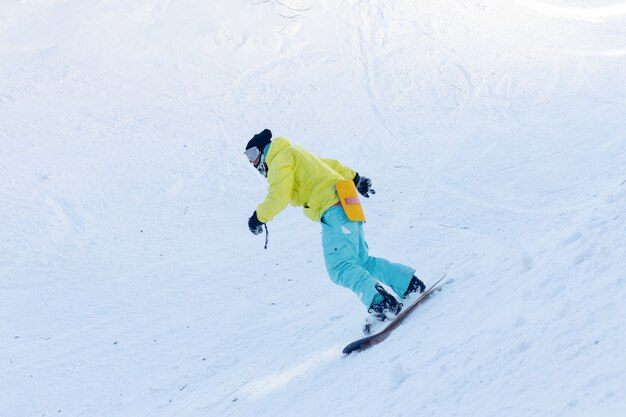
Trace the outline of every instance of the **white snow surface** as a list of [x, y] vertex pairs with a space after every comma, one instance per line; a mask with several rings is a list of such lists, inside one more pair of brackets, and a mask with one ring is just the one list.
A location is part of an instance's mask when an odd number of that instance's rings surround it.
[[[0, 415], [8, 417], [385, 416], [625, 416], [626, 407], [626, 2], [618, 0], [316, 0], [89, 0], [0, 0]], [[251, 136], [265, 127], [325, 157], [337, 158], [373, 180], [376, 195], [363, 201], [368, 219], [365, 229], [372, 254], [412, 265], [428, 284], [447, 270], [451, 283], [418, 309], [379, 346], [344, 357], [341, 348], [358, 337], [367, 312], [353, 294], [328, 280], [322, 255], [319, 226], [291, 207], [269, 223], [269, 248], [247, 230], [247, 220], [266, 193], [266, 181], [252, 169], [241, 152]]]

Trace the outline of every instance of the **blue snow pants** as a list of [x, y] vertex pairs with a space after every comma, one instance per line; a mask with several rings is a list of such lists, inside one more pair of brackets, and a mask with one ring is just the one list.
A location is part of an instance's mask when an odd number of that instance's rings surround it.
[[354, 222], [349, 220], [341, 206], [334, 206], [325, 211], [321, 219], [322, 229], [322, 243], [327, 271], [332, 281], [353, 291], [360, 299], [367, 309], [375, 302], [382, 302], [382, 296], [375, 290], [375, 285], [378, 281], [390, 287], [400, 298], [407, 289], [415, 269], [401, 264], [391, 262], [385, 259], [368, 256], [368, 246], [365, 240], [362, 222]]

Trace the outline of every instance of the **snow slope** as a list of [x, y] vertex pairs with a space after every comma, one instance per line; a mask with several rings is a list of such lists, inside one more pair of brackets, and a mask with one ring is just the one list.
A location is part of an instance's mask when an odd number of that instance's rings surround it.
[[[626, 286], [625, 227], [626, 189], [626, 3], [615, 0], [476, 1], [290, 0], [133, 1], [2, 0], [0, 18], [0, 411], [6, 417], [65, 416], [443, 416], [623, 416], [626, 411]], [[355, 296], [329, 282], [322, 259], [319, 226], [291, 207], [270, 224], [269, 249], [247, 231], [247, 219], [264, 195], [266, 185], [241, 154], [250, 136], [266, 127], [324, 156], [338, 158], [373, 180], [377, 194], [366, 202], [366, 232], [372, 253], [415, 266], [422, 279], [431, 281], [447, 270], [451, 281], [440, 294], [421, 307], [380, 346], [345, 358], [340, 349], [359, 335], [365, 313]]]

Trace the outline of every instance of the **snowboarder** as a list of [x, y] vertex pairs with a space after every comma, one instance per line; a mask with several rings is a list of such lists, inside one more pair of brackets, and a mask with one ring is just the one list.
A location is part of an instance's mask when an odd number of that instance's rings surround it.
[[[368, 255], [368, 246], [364, 238], [363, 225], [364, 219], [356, 191], [366, 198], [375, 193], [370, 179], [345, 166], [336, 160], [320, 158], [301, 147], [293, 145], [285, 138], [275, 138], [272, 142], [272, 132], [266, 129], [253, 137], [246, 145], [245, 154], [251, 164], [269, 181], [269, 189], [264, 201], [258, 206], [248, 221], [249, 230], [256, 235], [262, 233], [264, 225], [286, 208], [288, 204], [304, 207], [304, 214], [312, 220], [322, 224], [322, 242], [326, 268], [332, 281], [353, 291], [374, 317], [381, 321], [386, 319], [385, 313], [398, 314], [403, 305], [381, 285], [379, 281], [388, 286], [402, 299], [412, 293], [425, 291], [425, 284], [415, 276], [415, 270], [411, 267]], [[355, 190], [354, 196], [342, 199], [338, 193], [339, 183], [345, 184]], [[351, 221], [347, 216], [347, 212], [357, 219]], [[356, 218], [351, 211], [356, 208]]]

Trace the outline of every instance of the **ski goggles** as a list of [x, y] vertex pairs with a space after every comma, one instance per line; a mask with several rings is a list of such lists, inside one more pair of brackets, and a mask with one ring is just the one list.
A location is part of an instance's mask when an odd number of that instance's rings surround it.
[[251, 147], [244, 152], [245, 156], [249, 159], [250, 162], [253, 162], [258, 158], [261, 153], [261, 151], [256, 147]]

